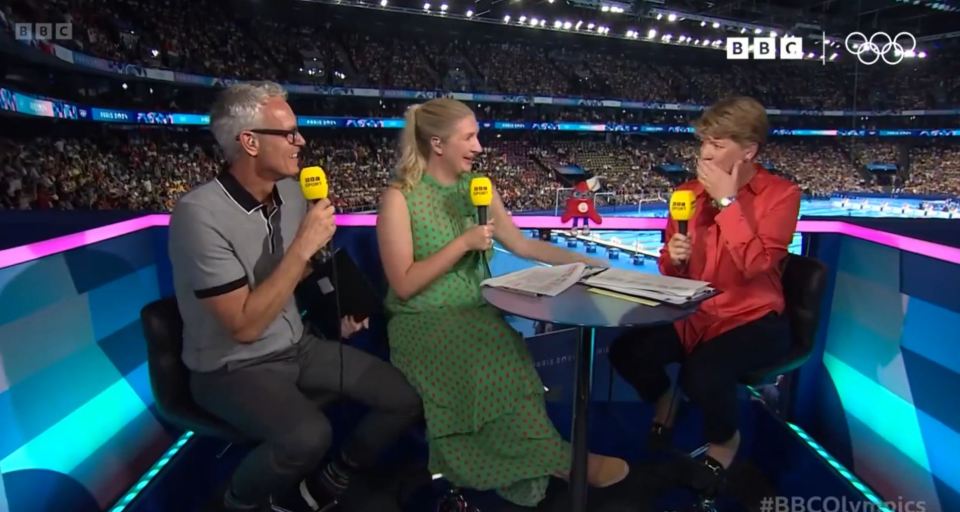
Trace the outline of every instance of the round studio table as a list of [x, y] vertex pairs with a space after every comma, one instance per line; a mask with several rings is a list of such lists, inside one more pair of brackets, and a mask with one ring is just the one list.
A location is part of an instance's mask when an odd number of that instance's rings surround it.
[[492, 287], [483, 287], [483, 296], [491, 305], [505, 313], [519, 317], [573, 327], [578, 331], [576, 358], [576, 377], [573, 422], [573, 462], [571, 470], [572, 510], [578, 512], [585, 511], [587, 494], [587, 482], [586, 475], [588, 414], [594, 349], [594, 336], [596, 328], [627, 327], [646, 327], [669, 323], [690, 315], [697, 309], [698, 303], [679, 306], [664, 304], [649, 306], [626, 300], [590, 292], [585, 285], [577, 284], [555, 297], [526, 295]]

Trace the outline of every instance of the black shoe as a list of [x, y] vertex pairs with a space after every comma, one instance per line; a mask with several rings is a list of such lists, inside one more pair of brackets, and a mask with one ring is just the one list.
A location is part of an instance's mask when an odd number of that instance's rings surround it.
[[437, 508], [437, 512], [480, 512], [480, 509], [468, 502], [461, 492], [457, 489], [451, 489], [439, 502]]
[[723, 491], [726, 485], [726, 470], [719, 461], [705, 454], [701, 459], [693, 460], [690, 469], [688, 483], [692, 490], [698, 493], [703, 499], [712, 501], [715, 498]]
[[248, 505], [242, 504], [237, 497], [233, 496], [229, 489], [228, 483], [220, 493], [220, 497], [215, 504], [211, 505], [206, 509], [212, 512], [272, 512], [270, 504], [266, 503], [259, 505]]
[[337, 509], [338, 501], [337, 497], [325, 491], [324, 486], [311, 484], [309, 479], [304, 479], [290, 492], [272, 502], [272, 512], [331, 512]]

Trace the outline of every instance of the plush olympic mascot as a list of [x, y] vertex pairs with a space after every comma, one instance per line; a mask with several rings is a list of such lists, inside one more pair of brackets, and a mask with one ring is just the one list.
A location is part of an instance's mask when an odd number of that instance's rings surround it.
[[588, 221], [591, 220], [596, 224], [602, 224], [602, 219], [596, 209], [594, 198], [594, 193], [601, 187], [597, 177], [593, 177], [586, 180], [581, 181], [576, 184], [572, 196], [567, 199], [565, 211], [561, 217], [561, 221], [565, 223], [573, 218], [573, 232], [578, 229], [579, 221], [583, 220], [583, 226], [580, 231], [584, 233], [589, 233], [589, 226]]

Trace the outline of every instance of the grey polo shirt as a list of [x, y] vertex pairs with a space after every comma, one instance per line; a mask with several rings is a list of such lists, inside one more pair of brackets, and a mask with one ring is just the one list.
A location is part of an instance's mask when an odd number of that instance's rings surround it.
[[245, 286], [254, 289], [268, 277], [278, 265], [296, 234], [308, 207], [296, 181], [288, 179], [278, 182], [273, 191], [274, 210], [256, 200], [227, 170], [215, 179], [194, 189], [180, 199], [172, 214], [169, 232], [169, 251], [177, 300], [184, 323], [183, 359], [187, 367], [197, 372], [206, 372], [279, 351], [296, 344], [303, 334], [303, 326], [293, 295], [289, 298], [280, 315], [270, 323], [258, 341], [251, 343], [238, 343], [201, 300], [229, 292]]

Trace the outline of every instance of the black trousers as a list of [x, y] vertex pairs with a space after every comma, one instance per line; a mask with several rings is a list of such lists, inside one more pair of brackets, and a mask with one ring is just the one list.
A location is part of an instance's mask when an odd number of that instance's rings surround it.
[[[240, 464], [232, 477], [231, 488], [234, 495], [246, 503], [266, 503], [270, 496], [286, 491], [318, 466], [331, 444], [332, 434], [330, 423], [318, 404], [318, 400], [337, 393], [339, 386], [339, 344], [306, 335], [299, 343], [287, 350], [255, 362], [207, 373], [193, 373], [191, 380], [192, 393], [197, 403], [259, 443]], [[381, 359], [350, 346], [343, 346], [343, 392], [346, 397], [366, 404], [372, 409], [357, 426], [343, 450], [344, 456], [360, 467], [369, 467], [375, 464], [379, 452], [422, 416], [422, 406], [418, 395], [396, 368]]]
[[737, 388], [741, 375], [774, 364], [786, 354], [790, 344], [789, 324], [785, 317], [772, 313], [764, 317], [731, 330], [712, 339], [701, 342], [689, 355], [684, 352], [679, 336], [672, 324], [650, 328], [627, 330], [616, 339], [610, 349], [611, 362], [616, 371], [635, 388], [642, 399], [653, 403], [670, 389], [670, 380], [664, 368], [668, 363], [681, 362], [680, 386], [688, 397], [703, 410], [704, 418], [704, 437], [710, 443], [721, 443], [729, 440], [736, 432], [738, 415]]

